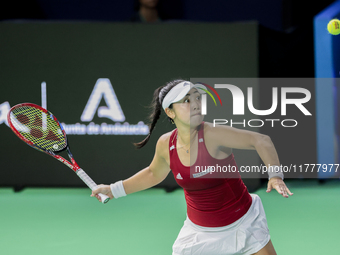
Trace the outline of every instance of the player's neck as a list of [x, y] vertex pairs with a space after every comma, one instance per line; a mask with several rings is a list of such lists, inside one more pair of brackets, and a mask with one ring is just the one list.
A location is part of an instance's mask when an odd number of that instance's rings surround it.
[[190, 128], [189, 130], [187, 127], [183, 127], [179, 126], [177, 128], [178, 132], [177, 134], [179, 138], [181, 143], [186, 144], [188, 144], [194, 141], [194, 137], [196, 137], [198, 130], [196, 128], [192, 129]]

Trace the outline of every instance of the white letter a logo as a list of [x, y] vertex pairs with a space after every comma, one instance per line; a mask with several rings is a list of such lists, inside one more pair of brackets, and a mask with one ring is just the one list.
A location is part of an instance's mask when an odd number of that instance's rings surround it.
[[[102, 118], [108, 118], [112, 120], [117, 122], [121, 122], [125, 120], [125, 117], [119, 103], [110, 81], [109, 79], [98, 79], [91, 94], [89, 99], [83, 112], [81, 116], [81, 121], [86, 122], [92, 121], [92, 120], [97, 109], [98, 109], [98, 116]], [[100, 102], [103, 97], [108, 107], [102, 106], [98, 108]]]

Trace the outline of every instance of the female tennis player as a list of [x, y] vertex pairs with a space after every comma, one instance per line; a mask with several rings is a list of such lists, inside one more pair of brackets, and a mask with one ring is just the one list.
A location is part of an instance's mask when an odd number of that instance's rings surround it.
[[149, 135], [142, 141], [136, 144], [137, 148], [141, 148], [147, 143], [163, 109], [170, 120], [176, 125], [176, 129], [161, 136], [157, 142], [154, 157], [150, 165], [124, 181], [119, 181], [110, 185], [100, 185], [98, 189], [94, 190], [91, 196], [95, 196], [100, 200], [98, 193], [106, 194], [111, 198], [117, 198], [155, 186], [165, 179], [171, 170], [178, 184], [183, 188], [187, 205], [187, 217], [173, 246], [173, 255], [185, 254], [224, 255], [238, 254], [249, 255], [275, 255], [276, 253], [270, 238], [266, 217], [260, 197], [255, 194], [249, 194], [238, 172], [223, 174], [207, 172], [195, 173], [189, 170], [196, 166], [226, 166], [237, 167], [231, 148], [256, 150], [259, 155], [270, 171], [267, 192], [275, 189], [284, 197], [292, 194], [283, 181], [283, 177], [277, 153], [274, 146], [269, 137], [258, 133], [234, 128], [222, 125], [214, 127], [211, 123], [204, 122], [201, 113], [201, 95], [205, 87], [199, 83], [195, 85], [187, 81], [181, 80], [174, 80], [155, 90], [152, 106], [154, 110], [150, 116], [151, 123]]

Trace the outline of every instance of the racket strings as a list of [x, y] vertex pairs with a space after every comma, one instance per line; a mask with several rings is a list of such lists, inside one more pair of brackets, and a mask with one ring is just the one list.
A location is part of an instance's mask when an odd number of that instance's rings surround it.
[[24, 138], [32, 143], [32, 145], [38, 146], [40, 148], [46, 150], [55, 151], [59, 151], [63, 149], [67, 146], [66, 139], [58, 121], [57, 122], [52, 114], [48, 114], [36, 108], [29, 106], [22, 106], [12, 110], [10, 117], [12, 123], [15, 128]]

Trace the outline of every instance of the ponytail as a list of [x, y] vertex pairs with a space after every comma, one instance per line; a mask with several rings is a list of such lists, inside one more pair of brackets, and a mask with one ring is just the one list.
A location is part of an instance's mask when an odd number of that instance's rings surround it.
[[[151, 136], [151, 134], [154, 129], [157, 122], [160, 117], [162, 110], [162, 102], [165, 96], [173, 87], [181, 82], [185, 81], [183, 80], [176, 80], [169, 82], [164, 86], [162, 86], [158, 88], [154, 91], [153, 98], [150, 107], [152, 111], [148, 118], [149, 122], [149, 133], [145, 139], [140, 142], [134, 144], [137, 149], [144, 147], [149, 140]], [[172, 106], [171, 104], [169, 108], [173, 107]], [[171, 121], [173, 120], [169, 118], [170, 122]]]
[[153, 110], [149, 116], [148, 118], [150, 123], [148, 126], [149, 126], [149, 133], [146, 138], [142, 141], [134, 144], [135, 145], [137, 149], [139, 149], [146, 145], [146, 144], [149, 140], [151, 136], [151, 134], [159, 118], [161, 113], [162, 107], [159, 101], [159, 93], [162, 88], [163, 87], [160, 87], [156, 89], [154, 93], [152, 102], [150, 106], [151, 110], [152, 108]]

